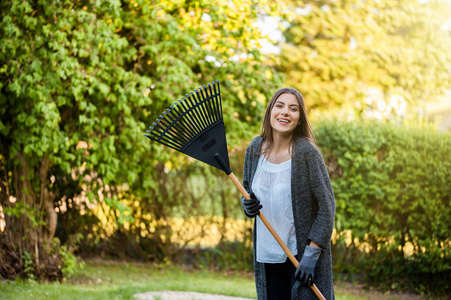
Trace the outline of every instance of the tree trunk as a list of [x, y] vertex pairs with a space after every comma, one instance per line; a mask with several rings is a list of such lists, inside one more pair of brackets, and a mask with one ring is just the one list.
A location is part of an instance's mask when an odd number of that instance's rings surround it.
[[40, 213], [43, 217], [45, 221], [46, 226], [40, 228], [40, 241], [46, 248], [50, 246], [56, 231], [57, 223], [57, 214], [54, 208], [54, 200], [51, 194], [48, 189], [48, 181], [47, 176], [50, 165], [50, 161], [48, 157], [44, 157], [41, 163], [39, 172], [40, 190]]
[[[54, 209], [53, 198], [48, 189], [48, 173], [50, 165], [50, 160], [47, 156], [43, 158], [38, 168], [30, 167], [30, 163], [24, 154], [20, 153], [17, 156], [19, 163], [11, 166], [12, 176], [8, 177], [7, 171], [1, 175], [2, 179], [1, 204], [4, 210], [9, 211], [5, 216], [5, 226], [4, 231], [0, 233], [0, 273], [4, 278], [11, 279], [18, 277], [32, 277], [38, 279], [61, 279], [61, 257], [57, 248], [53, 247], [52, 242], [57, 227], [57, 214]], [[3, 186], [11, 181], [11, 187], [3, 189]]]

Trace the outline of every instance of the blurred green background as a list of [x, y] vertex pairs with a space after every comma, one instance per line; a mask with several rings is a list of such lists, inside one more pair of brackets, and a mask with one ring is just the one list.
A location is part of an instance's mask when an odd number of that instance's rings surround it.
[[63, 280], [75, 275], [80, 261], [87, 258], [122, 259], [154, 263], [176, 264], [219, 271], [252, 271], [251, 220], [245, 218], [239, 203], [240, 193], [222, 172], [144, 138], [145, 129], [169, 106], [190, 91], [216, 79], [221, 83], [223, 110], [231, 168], [240, 179], [243, 168], [244, 151], [251, 139], [259, 134], [263, 115], [270, 97], [280, 87], [293, 86], [303, 93], [316, 137], [331, 177], [337, 204], [336, 223], [332, 244], [336, 280], [356, 282], [385, 290], [408, 291], [433, 297], [449, 297], [451, 293], [450, 212], [451, 183], [451, 3], [447, 1], [390, 0], [310, 1], [195, 0], [191, 1], [33, 1], [1, 1], [0, 15], [0, 274], [4, 279]]

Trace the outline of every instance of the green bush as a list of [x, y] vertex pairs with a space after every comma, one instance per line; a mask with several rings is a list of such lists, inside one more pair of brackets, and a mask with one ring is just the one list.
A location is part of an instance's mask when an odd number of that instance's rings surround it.
[[34, 271], [32, 256], [28, 251], [24, 251], [24, 253], [22, 256], [22, 258], [24, 262], [24, 272], [29, 280], [35, 280], [36, 278], [35, 274], [34, 276], [35, 269]]
[[372, 121], [359, 121], [347, 122], [334, 120], [318, 122], [315, 127], [316, 137], [330, 173], [337, 203], [336, 222], [337, 236], [334, 247], [335, 270], [340, 273], [356, 274], [363, 273], [368, 282], [392, 289], [413, 289], [421, 293], [447, 294], [451, 289], [451, 259], [450, 252], [451, 212], [450, 208], [451, 186], [451, 135], [428, 128], [409, 127]]

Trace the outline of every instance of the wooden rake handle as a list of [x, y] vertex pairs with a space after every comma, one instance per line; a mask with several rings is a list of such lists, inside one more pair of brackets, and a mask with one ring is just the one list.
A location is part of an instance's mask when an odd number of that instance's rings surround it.
[[[277, 233], [269, 222], [264, 215], [260, 212], [259, 216], [261, 220], [284, 251], [290, 260], [297, 269], [299, 263], [297, 260]], [[232, 171], [228, 176], [232, 180], [235, 185], [240, 191], [243, 196], [247, 199], [251, 199], [250, 195], [247, 192], [241, 184], [236, 177]], [[318, 298], [322, 300], [326, 300], [319, 290], [315, 284], [309, 285], [313, 291]]]

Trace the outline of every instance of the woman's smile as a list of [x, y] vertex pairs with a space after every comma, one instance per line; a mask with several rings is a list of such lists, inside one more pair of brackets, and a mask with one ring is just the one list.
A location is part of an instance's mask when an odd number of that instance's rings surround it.
[[291, 123], [290, 122], [288, 119], [280, 118], [276, 120], [278, 121], [278, 122], [283, 125]]

